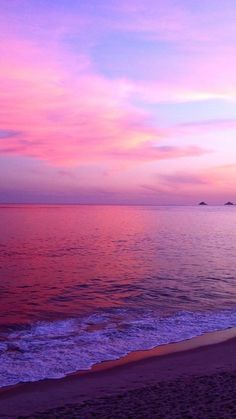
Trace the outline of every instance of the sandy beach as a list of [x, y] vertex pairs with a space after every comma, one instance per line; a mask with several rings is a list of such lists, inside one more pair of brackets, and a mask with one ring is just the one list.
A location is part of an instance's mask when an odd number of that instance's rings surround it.
[[149, 351], [133, 353], [116, 362], [107, 362], [95, 367], [92, 371], [73, 375], [60, 380], [50, 380], [34, 383], [26, 383], [13, 388], [3, 389], [0, 394], [0, 418], [18, 418], [22, 417], [41, 418], [93, 418], [139, 418], [143, 417], [154, 418], [236, 418], [236, 407], [235, 403], [236, 393], [236, 347], [235, 328], [221, 332], [212, 333], [184, 342], [167, 345]]

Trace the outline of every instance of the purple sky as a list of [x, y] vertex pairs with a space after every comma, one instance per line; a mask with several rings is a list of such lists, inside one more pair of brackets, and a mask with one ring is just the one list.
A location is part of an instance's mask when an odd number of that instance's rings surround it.
[[163, 0], [56, 0], [1, 0], [1, 37], [0, 50], [1, 58], [0, 75], [1, 79], [0, 110], [0, 202], [33, 202], [151, 204], [189, 204], [204, 200], [214, 204], [229, 200], [236, 201], [236, 147], [235, 143], [236, 125], [236, 4], [234, 0], [210, 0], [206, 2]]

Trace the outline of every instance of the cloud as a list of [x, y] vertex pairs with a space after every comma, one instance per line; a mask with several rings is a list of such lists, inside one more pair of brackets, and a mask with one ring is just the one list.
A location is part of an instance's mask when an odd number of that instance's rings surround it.
[[232, 34], [235, 28], [234, 23], [234, 17], [232, 11], [235, 5], [233, 0], [229, 0], [223, 9], [221, 0], [209, 0], [207, 3], [203, 2], [195, 6], [193, 2], [177, 2], [173, 0], [158, 1], [154, 0], [129, 0], [128, 5], [126, 0], [117, 0], [112, 3], [111, 9], [118, 17], [115, 22], [111, 21], [112, 28], [122, 31], [135, 33], [139, 36], [149, 40], [162, 40], [169, 41], [173, 43], [182, 42], [185, 46], [191, 44], [193, 48], [203, 44], [215, 43], [215, 39], [219, 44], [224, 40], [232, 41]]
[[220, 189], [224, 189], [226, 190], [230, 189], [235, 190], [236, 165], [236, 164], [228, 164], [224, 165], [221, 165], [215, 166], [206, 170], [206, 174], [208, 177], [208, 179]]
[[148, 190], [155, 192], [159, 192], [163, 193], [172, 194], [180, 193], [184, 195], [188, 194], [192, 195], [200, 190], [203, 191], [212, 186], [212, 181], [207, 174], [203, 171], [199, 173], [188, 171], [189, 172], [181, 171], [178, 171], [170, 173], [159, 173], [154, 175], [152, 183], [146, 184], [142, 184], [141, 187]]
[[[174, 80], [173, 76], [168, 82], [164, 81], [160, 82], [156, 81], [140, 81], [137, 83], [131, 81], [127, 83], [127, 90], [129, 93], [131, 98], [148, 104], [173, 104], [193, 102], [199, 102], [213, 100], [232, 101], [236, 101], [236, 91], [231, 84], [228, 88], [226, 83], [212, 86], [209, 80], [210, 76], [206, 78], [208, 86], [205, 86], [204, 83], [200, 83], [194, 78], [189, 77], [185, 80], [181, 78]], [[208, 68], [208, 73], [210, 72]]]
[[197, 186], [201, 185], [205, 185], [209, 183], [209, 179], [208, 179], [202, 175], [190, 173], [184, 173], [178, 172], [174, 174], [162, 174], [158, 175], [159, 182], [160, 181], [168, 185], [172, 185], [174, 187], [178, 187], [189, 186], [191, 187], [195, 185]]
[[236, 164], [227, 164], [227, 165], [208, 167], [197, 171], [192, 170], [184, 171], [174, 171], [166, 173], [161, 173], [161, 172], [153, 174], [152, 179], [146, 183], [140, 184], [140, 187], [149, 193], [150, 199], [153, 197], [163, 200], [162, 202], [177, 203], [193, 203], [201, 200], [205, 200], [210, 203], [215, 204], [221, 204], [226, 201], [230, 200], [236, 202], [235, 188]]
[[[217, 132], [221, 131], [230, 130], [235, 130], [236, 128], [236, 119], [219, 119], [215, 120], [209, 120], [197, 121], [179, 124], [172, 127], [173, 134], [184, 135], [194, 134], [199, 135], [199, 133]], [[170, 127], [169, 132], [172, 131]]]
[[212, 151], [196, 146], [175, 147], [173, 146], [158, 146], [148, 142], [141, 146], [128, 149], [124, 150], [115, 150], [109, 155], [114, 158], [127, 160], [132, 161], [140, 161], [138, 162], [147, 161], [153, 161], [174, 159], [184, 157], [192, 157], [201, 156]]
[[200, 30], [194, 23], [196, 12], [193, 16], [191, 9], [187, 4], [183, 4], [170, 0], [165, 0], [164, 2], [153, 0], [131, 0], [128, 2], [124, 0], [119, 1], [109, 2], [108, 7], [106, 4], [106, 16], [116, 15], [116, 19], [114, 20], [103, 19], [104, 24], [111, 28], [111, 30], [115, 30], [123, 32], [133, 33], [140, 37], [150, 40], [160, 40], [171, 41], [191, 39], [192, 40], [205, 40], [209, 38], [206, 33]]
[[[63, 64], [55, 58], [52, 62], [43, 56], [43, 52], [39, 46], [35, 47], [34, 43], [18, 39], [9, 43], [8, 48], [10, 63], [6, 63], [1, 69], [2, 77], [4, 79], [2, 95], [0, 101], [3, 125], [0, 125], [0, 129], [7, 142], [1, 140], [0, 147], [0, 154], [8, 154], [32, 157], [50, 162], [56, 165], [66, 166], [92, 162], [97, 163], [108, 159], [141, 162], [177, 158], [185, 156], [195, 156], [204, 154], [208, 151], [196, 146], [174, 147], [161, 145], [166, 139], [167, 134], [154, 123], [149, 115], [139, 107], [132, 104], [129, 83], [122, 79], [109, 79], [95, 73], [92, 68], [86, 68], [86, 73], [83, 66], [84, 56], [78, 56], [76, 67], [68, 74]], [[4, 128], [11, 125], [10, 131]]]
[[20, 131], [16, 131], [9, 129], [0, 129], [0, 140], [2, 139], [11, 138], [17, 136], [19, 136], [21, 134]]

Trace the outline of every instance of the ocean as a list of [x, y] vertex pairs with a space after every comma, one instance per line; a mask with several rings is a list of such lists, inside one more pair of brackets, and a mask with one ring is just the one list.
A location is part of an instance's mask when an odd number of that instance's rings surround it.
[[207, 332], [225, 329], [236, 325], [236, 207], [162, 206], [102, 206], [70, 205], [0, 205], [0, 387], [50, 378], [60, 378], [76, 371], [85, 370], [102, 361], [117, 359], [132, 351], [148, 349], [164, 344], [181, 341]]

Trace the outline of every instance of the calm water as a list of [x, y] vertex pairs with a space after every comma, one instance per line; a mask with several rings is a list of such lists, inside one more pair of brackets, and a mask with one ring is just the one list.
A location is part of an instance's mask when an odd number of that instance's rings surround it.
[[165, 343], [182, 340], [209, 331], [222, 329], [236, 325], [236, 207], [131, 207], [109, 206], [0, 206], [0, 387], [24, 381], [33, 381], [45, 378], [58, 378], [77, 370], [90, 368], [95, 363], [110, 359], [115, 359], [133, 350], [150, 348]]

